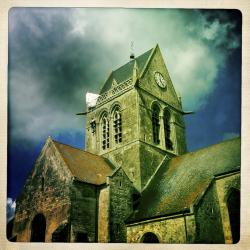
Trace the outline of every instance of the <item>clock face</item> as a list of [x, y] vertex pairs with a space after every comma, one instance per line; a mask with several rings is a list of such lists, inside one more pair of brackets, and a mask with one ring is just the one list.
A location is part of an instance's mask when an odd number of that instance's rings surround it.
[[159, 87], [164, 88], [166, 87], [166, 82], [164, 78], [160, 72], [155, 72], [154, 76], [155, 78], [155, 80]]

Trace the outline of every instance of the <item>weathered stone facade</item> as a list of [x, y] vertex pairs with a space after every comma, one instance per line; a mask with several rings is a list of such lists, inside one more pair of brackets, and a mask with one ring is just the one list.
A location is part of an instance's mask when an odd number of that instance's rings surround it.
[[202, 199], [197, 207], [196, 216], [196, 237], [195, 242], [200, 243], [204, 242], [206, 239], [207, 243], [220, 243], [224, 241], [221, 218], [217, 195], [215, 183], [213, 182], [209, 187], [206, 192]]
[[70, 199], [70, 186], [72, 182], [71, 176], [64, 163], [52, 142], [48, 140], [43, 150], [37, 160], [34, 168], [27, 180], [22, 193], [17, 202], [16, 213], [13, 234], [17, 236], [17, 241], [30, 241], [32, 224], [33, 218], [38, 214], [43, 214], [46, 219], [46, 224], [45, 241], [52, 241], [52, 234], [60, 224], [69, 220], [71, 204]]
[[187, 154], [185, 134], [185, 127], [181, 99], [176, 93], [158, 45], [157, 46], [112, 72], [103, 86], [95, 106], [88, 106], [86, 121], [86, 151], [81, 150], [48, 139], [33, 169], [17, 202], [13, 233], [17, 241], [76, 242], [125, 242], [134, 243], [138, 242], [183, 243], [236, 243], [239, 239], [240, 139], [231, 140]]
[[70, 222], [71, 226], [71, 241], [76, 242], [76, 235], [80, 233], [86, 235], [86, 242], [97, 242], [97, 227], [98, 223], [97, 219], [98, 209], [98, 195], [99, 191], [96, 185], [85, 183], [75, 180], [71, 186], [71, 218]]
[[109, 213], [110, 219], [110, 242], [127, 242], [127, 236], [126, 232], [125, 221], [128, 217], [133, 211], [133, 195], [138, 193], [133, 186], [131, 182], [124, 171], [120, 167], [112, 176], [109, 180], [110, 192], [110, 215]]

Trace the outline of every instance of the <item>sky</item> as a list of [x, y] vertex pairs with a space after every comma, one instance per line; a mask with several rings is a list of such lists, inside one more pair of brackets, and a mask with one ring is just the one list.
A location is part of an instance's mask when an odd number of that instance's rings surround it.
[[20, 192], [29, 173], [47, 137], [51, 136], [58, 141], [80, 148], [84, 148], [84, 139], [85, 117], [75, 115], [85, 110], [85, 95], [87, 91], [97, 93], [111, 71], [126, 63], [129, 59], [131, 40], [134, 44], [133, 49], [136, 57], [159, 44], [162, 53], [173, 83], [177, 91], [182, 97], [184, 111], [194, 111], [194, 114], [185, 116], [187, 145], [190, 152], [240, 135], [241, 113], [241, 13], [236, 10], [201, 10], [169, 9], [140, 9], [74, 8], [12, 8], [9, 13], [8, 86], [8, 153], [7, 194], [9, 206], [12, 210], [15, 206], [15, 199]]

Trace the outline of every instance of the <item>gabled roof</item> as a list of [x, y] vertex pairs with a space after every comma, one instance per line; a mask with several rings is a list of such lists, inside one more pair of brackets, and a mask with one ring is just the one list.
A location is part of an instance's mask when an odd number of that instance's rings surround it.
[[105, 183], [106, 177], [111, 175], [114, 169], [113, 165], [109, 163], [106, 159], [102, 157], [67, 145], [58, 142], [53, 140], [54, 145], [55, 145], [73, 176], [79, 180], [85, 182], [93, 184], [98, 185]]
[[163, 164], [156, 173], [152, 180], [142, 193], [140, 203], [137, 209], [128, 220], [128, 222], [133, 222], [151, 218], [158, 217], [181, 212], [190, 208], [201, 196], [215, 176], [237, 170], [240, 166], [240, 138], [235, 138], [200, 150], [176, 157], [167, 162], [163, 162]]
[[136, 62], [138, 67], [139, 73], [140, 74], [146, 65], [150, 56], [154, 49], [154, 48], [151, 49], [141, 55], [130, 61], [124, 65], [120, 67], [114, 71], [112, 71], [110, 75], [104, 84], [101, 90], [100, 89], [100, 94], [101, 94], [111, 89], [113, 80], [114, 78], [118, 84], [127, 80], [132, 77], [134, 64], [136, 60]]

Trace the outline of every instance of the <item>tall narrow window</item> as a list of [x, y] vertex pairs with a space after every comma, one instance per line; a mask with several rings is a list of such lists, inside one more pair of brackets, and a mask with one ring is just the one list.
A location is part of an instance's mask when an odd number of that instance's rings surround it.
[[160, 128], [160, 123], [159, 116], [160, 110], [158, 106], [158, 105], [154, 104], [156, 105], [153, 105], [152, 110], [152, 122], [153, 138], [153, 142], [157, 144], [161, 143], [160, 142], [159, 136]]
[[109, 128], [109, 122], [107, 116], [107, 114], [103, 115], [101, 122], [102, 134], [102, 149], [104, 150], [110, 147], [109, 138], [109, 133], [110, 135]]
[[172, 150], [173, 148], [172, 142], [170, 138], [171, 131], [170, 128], [170, 114], [168, 110], [165, 110], [164, 113], [164, 127], [165, 143], [166, 149]]
[[122, 120], [121, 113], [118, 107], [117, 107], [114, 112], [113, 115], [113, 119], [114, 135], [115, 143], [117, 144], [122, 142]]

